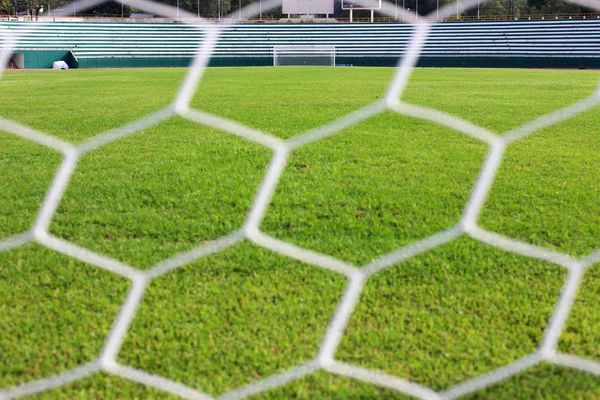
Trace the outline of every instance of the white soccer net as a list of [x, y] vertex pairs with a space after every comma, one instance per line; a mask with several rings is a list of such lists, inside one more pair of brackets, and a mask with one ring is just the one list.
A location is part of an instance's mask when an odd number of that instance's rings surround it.
[[[0, 399], [21, 397], [58, 387], [100, 371], [115, 375], [189, 399], [211, 399], [208, 395], [181, 383], [118, 363], [116, 359], [148, 283], [158, 277], [191, 262], [223, 250], [244, 240], [298, 260], [339, 273], [348, 278], [348, 285], [331, 320], [317, 356], [314, 360], [224, 394], [221, 398], [240, 399], [283, 385], [322, 369], [330, 372], [395, 390], [420, 399], [453, 399], [495, 384], [542, 362], [546, 362], [573, 368], [600, 375], [600, 362], [558, 352], [557, 344], [584, 273], [591, 265], [600, 262], [600, 251], [581, 259], [522, 242], [485, 230], [478, 226], [477, 221], [506, 149], [510, 144], [537, 131], [578, 115], [600, 104], [600, 91], [575, 104], [525, 124], [501, 136], [469, 122], [433, 109], [403, 103], [400, 99], [434, 21], [422, 18], [416, 20], [413, 13], [410, 18], [414, 31], [407, 53], [400, 62], [385, 98], [322, 127], [286, 141], [211, 114], [197, 111], [188, 107], [222, 31], [228, 25], [204, 24], [205, 39], [172, 105], [134, 122], [93, 138], [79, 145], [74, 145], [6, 119], [0, 118], [0, 127], [5, 131], [63, 153], [63, 160], [31, 230], [0, 241], [0, 251], [5, 251], [33, 242], [127, 278], [132, 282], [132, 287], [107, 338], [102, 353], [93, 361], [55, 376], [0, 390]], [[560, 265], [569, 272], [559, 300], [537, 351], [513, 363], [439, 392], [398, 377], [335, 360], [336, 351], [366, 281], [375, 274], [400, 262], [445, 244], [463, 234], [511, 252]], [[268, 236], [260, 230], [261, 222], [291, 151], [329, 136], [387, 110], [440, 124], [483, 142], [489, 146], [489, 153], [460, 221], [456, 226], [399, 249], [361, 268], [356, 267], [327, 255], [317, 253]], [[274, 155], [243, 228], [219, 239], [159, 263], [149, 270], [141, 271], [49, 234], [48, 227], [73, 172], [81, 156], [168, 119], [174, 115], [178, 115], [191, 121], [220, 129], [270, 148]], [[135, 6], [151, 13], [166, 15], [164, 6], [139, 0]], [[0, 66], [5, 64], [18, 37], [10, 36], [0, 53]], [[456, 3], [440, 9], [440, 19], [456, 12]], [[96, 0], [84, 0], [75, 4], [78, 12], [94, 4]], [[381, 12], [393, 15], [397, 9], [385, 2]], [[262, 1], [263, 10], [280, 5], [280, 1]], [[243, 15], [257, 15], [259, 5], [251, 5]], [[460, 10], [473, 6], [477, 1], [467, 0], [459, 3]], [[577, 0], [583, 5], [599, 9], [598, 5], [587, 0]], [[169, 8], [168, 15], [176, 18], [176, 10]], [[182, 18], [194, 18], [183, 12]]]
[[333, 46], [275, 46], [273, 49], [273, 66], [335, 66], [336, 62], [336, 48]]

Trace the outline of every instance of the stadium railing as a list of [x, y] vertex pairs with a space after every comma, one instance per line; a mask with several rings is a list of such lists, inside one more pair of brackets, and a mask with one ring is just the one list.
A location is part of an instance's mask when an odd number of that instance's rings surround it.
[[[132, 23], [147, 22], [181, 22], [187, 20], [178, 20], [171, 18], [136, 18], [122, 17], [117, 15], [113, 16], [81, 15], [70, 17], [39, 16], [33, 18], [29, 16], [23, 16], [5, 15], [1, 16], [2, 20], [11, 21], [62, 22], [128, 22]], [[528, 14], [512, 15], [508, 14], [498, 15], [466, 15], [452, 16], [442, 19], [445, 21], [499, 21], [522, 20], [544, 20], [567, 19], [600, 19], [600, 13], [569, 13], [567, 14]], [[254, 23], [275, 22], [281, 23], [292, 22], [320, 22], [324, 23], [339, 22], [350, 22], [349, 18], [338, 17], [305, 19], [307, 18], [264, 18], [241, 18], [242, 22]], [[376, 16], [373, 21], [377, 23], [396, 22], [401, 21], [401, 18], [395, 18]], [[215, 22], [239, 22], [239, 18], [230, 19], [204, 18], [206, 21]], [[352, 22], [364, 23], [371, 22], [370, 17], [354, 17]], [[430, 19], [436, 19], [432, 16]]]

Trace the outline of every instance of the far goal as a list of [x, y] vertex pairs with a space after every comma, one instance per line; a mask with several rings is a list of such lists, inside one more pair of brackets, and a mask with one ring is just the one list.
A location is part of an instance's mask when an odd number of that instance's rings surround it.
[[314, 66], [335, 66], [336, 58], [336, 48], [333, 46], [275, 46], [273, 49], [273, 66], [299, 66], [303, 65]]

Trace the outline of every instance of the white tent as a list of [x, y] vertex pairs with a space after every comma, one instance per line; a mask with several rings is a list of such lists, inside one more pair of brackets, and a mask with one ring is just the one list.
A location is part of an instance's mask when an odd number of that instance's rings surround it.
[[62, 61], [55, 61], [54, 63], [53, 61], [52, 69], [69, 69], [69, 67], [66, 62]]

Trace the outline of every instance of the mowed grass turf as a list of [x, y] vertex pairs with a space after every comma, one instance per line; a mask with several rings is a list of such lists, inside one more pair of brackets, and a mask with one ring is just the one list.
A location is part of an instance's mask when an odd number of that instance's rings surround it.
[[[342, 361], [388, 373], [440, 390], [521, 358], [539, 346], [567, 273], [557, 266], [511, 254], [463, 237], [377, 274], [368, 281], [336, 355]], [[360, 266], [401, 247], [457, 224], [486, 156], [487, 146], [443, 126], [386, 112], [292, 153], [260, 229], [272, 236]], [[212, 395], [218, 395], [313, 359], [347, 282], [344, 277], [243, 242], [224, 251], [191, 263], [150, 283], [117, 361], [172, 379]], [[49, 229], [54, 235], [141, 269], [241, 228], [272, 154], [270, 150], [221, 131], [175, 117], [85, 155], [80, 161]], [[0, 389], [65, 371], [97, 357], [130, 284], [123, 279], [33, 244], [0, 253]], [[527, 242], [580, 257], [600, 248], [600, 136], [600, 114], [597, 108], [510, 145], [479, 222], [483, 227]], [[394, 70], [383, 68], [209, 68], [191, 105], [287, 140], [382, 98]], [[165, 107], [172, 101], [186, 71], [182, 69], [7, 72], [0, 81], [0, 115], [76, 144]], [[414, 72], [403, 100], [449, 112], [500, 134], [594, 93], [600, 74], [590, 71], [419, 69]], [[0, 240], [29, 230], [61, 159], [57, 153], [3, 132], [0, 125]], [[470, 395], [474, 399], [595, 399], [600, 397], [600, 377], [542, 364], [493, 387]], [[559, 350], [600, 361], [600, 265], [587, 272], [559, 346]], [[321, 371], [255, 397], [266, 399], [406, 399], [398, 393]], [[55, 399], [174, 398], [169, 394], [101, 373], [32, 398]]]

